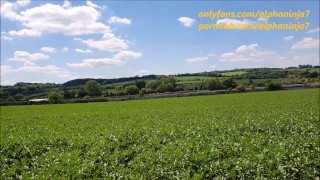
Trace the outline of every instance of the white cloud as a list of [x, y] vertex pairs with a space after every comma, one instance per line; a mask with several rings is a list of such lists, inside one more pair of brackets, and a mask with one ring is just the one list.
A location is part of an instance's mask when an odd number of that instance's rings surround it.
[[63, 47], [62, 52], [66, 52], [70, 49], [68, 47]]
[[187, 17], [181, 17], [176, 20], [180, 21], [185, 27], [190, 27], [194, 24], [195, 20], [191, 18]]
[[281, 67], [283, 68], [291, 66], [297, 66], [303, 64], [319, 65], [319, 55], [315, 53], [308, 53], [310, 54], [296, 55], [295, 55], [288, 57], [287, 58], [274, 61], [272, 61], [272, 65], [275, 67]]
[[247, 19], [240, 20], [228, 18], [223, 18], [225, 19], [220, 19], [215, 23], [218, 24], [223, 24], [230, 25], [230, 23], [237, 25], [242, 24], [250, 24], [255, 23]]
[[256, 42], [255, 44], [245, 45], [243, 45], [239, 47], [235, 50], [235, 52], [228, 53], [224, 53], [220, 55], [220, 61], [229, 62], [236, 62], [234, 63], [241, 62], [261, 62], [266, 61], [272, 59], [272, 60], [282, 58], [278, 56], [276, 52], [272, 51], [261, 51], [256, 48], [258, 48], [258, 44]]
[[108, 22], [111, 23], [117, 23], [122, 24], [131, 25], [131, 20], [126, 18], [122, 18], [114, 16], [113, 16], [109, 18]]
[[52, 47], [42, 47], [39, 49], [43, 52], [50, 52], [51, 53], [56, 51], [56, 49]]
[[136, 70], [136, 74], [138, 74], [140, 76], [151, 74], [151, 71], [149, 70], [142, 69], [137, 71]]
[[249, 53], [258, 51], [255, 49], [259, 46], [258, 45], [256, 42], [255, 44], [247, 45], [242, 45], [236, 49], [236, 53], [246, 53], [248, 52]]
[[289, 41], [294, 39], [294, 36], [286, 36], [282, 38], [286, 41]]
[[9, 34], [12, 36], [28, 36], [35, 37], [39, 37], [43, 34], [40, 31], [27, 29], [23, 29], [19, 31], [14, 31], [16, 30], [9, 31]]
[[125, 61], [113, 59], [105, 58], [102, 58], [98, 59], [85, 59], [80, 63], [66, 63], [67, 66], [75, 68], [80, 67], [98, 68], [105, 67], [109, 67], [115, 65], [120, 65], [125, 64]]
[[1, 16], [5, 18], [7, 18], [11, 20], [21, 19], [20, 18], [22, 17], [14, 12], [15, 6], [16, 5], [12, 3], [7, 1], [3, 1], [5, 2], [1, 2]]
[[29, 73], [41, 73], [59, 75], [65, 75], [70, 73], [66, 70], [62, 68], [58, 67], [54, 65], [38, 66], [23, 66], [15, 69], [10, 66], [8, 66], [4, 65], [6, 66], [1, 66], [1, 75], [9, 74], [10, 73], [22, 73], [20, 72]]
[[85, 54], [87, 53], [91, 53], [93, 52], [89, 49], [85, 50], [79, 49], [75, 49], [76, 52]]
[[31, 29], [35, 31], [57, 33], [61, 33], [67, 35], [76, 35], [89, 34], [111, 32], [110, 27], [105, 25], [98, 21], [101, 15], [94, 7], [90, 6], [81, 6], [65, 8], [62, 6], [48, 3], [40, 6], [31, 8], [21, 12], [18, 15], [14, 10], [13, 3], [5, 2], [1, 7], [1, 14], [3, 17], [22, 22], [22, 25]]
[[292, 49], [306, 49], [319, 48], [319, 39], [307, 38], [303, 38], [303, 40], [295, 43], [291, 48]]
[[19, 6], [28, 6], [26, 5], [30, 4], [30, 0], [17, 0], [16, 4]]
[[318, 32], [320, 31], [320, 28], [314, 28], [316, 29], [312, 29], [308, 31], [307, 32], [307, 33], [311, 33]]
[[83, 42], [83, 43], [88, 45], [89, 47], [99, 49], [97, 50], [114, 51], [119, 51], [127, 49], [128, 45], [127, 44], [123, 39], [117, 38], [114, 34], [110, 33], [105, 33], [102, 38], [102, 39], [97, 41], [90, 39], [81, 41]]
[[68, 0], [64, 0], [63, 6], [61, 7], [66, 8], [70, 8], [72, 6], [70, 2]]
[[216, 68], [216, 65], [210, 65], [209, 68]]
[[143, 54], [139, 52], [127, 51], [120, 51], [120, 52], [114, 55], [113, 58], [114, 59], [125, 60], [132, 59], [136, 59], [141, 58]]
[[31, 66], [35, 65], [35, 63], [30, 61], [25, 61], [24, 64], [26, 66]]
[[208, 60], [208, 58], [206, 55], [205, 57], [201, 57], [187, 58], [185, 61], [190, 64], [199, 63], [203, 62]]
[[0, 85], [3, 86], [11, 86], [15, 84], [15, 83], [12, 82], [8, 80], [2, 80], [1, 78]]
[[13, 40], [13, 38], [8, 36], [2, 35], [1, 34], [1, 39], [9, 41]]
[[12, 73], [13, 72], [13, 68], [10, 66], [6, 65], [2, 65], [0, 66], [1, 74], [2, 76], [6, 74]]
[[95, 4], [88, 0], [86, 2], [87, 6], [89, 6], [95, 8], [103, 9], [103, 7], [101, 7]]
[[305, 55], [295, 56], [293, 57], [294, 63], [295, 65], [306, 64], [319, 65], [319, 55], [315, 54], [303, 54]]
[[59, 75], [69, 73], [69, 72], [64, 69], [58, 67], [53, 65], [47, 65], [45, 66], [24, 66], [17, 69], [18, 72], [30, 72], [37, 73], [35, 72], [50, 74], [54, 74]]
[[73, 40], [78, 41], [82, 41], [82, 39], [80, 38], [73, 38]]
[[9, 60], [18, 61], [31, 61], [44, 59], [48, 59], [49, 57], [50, 56], [41, 53], [37, 53], [31, 54], [25, 51], [16, 51], [14, 52], [14, 56], [13, 58], [9, 58]]

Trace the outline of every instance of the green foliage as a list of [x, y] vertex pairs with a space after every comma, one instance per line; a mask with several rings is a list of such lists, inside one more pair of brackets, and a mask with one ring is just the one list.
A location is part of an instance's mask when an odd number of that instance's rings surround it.
[[227, 79], [223, 79], [221, 84], [222, 84], [223, 87], [227, 89], [228, 88], [235, 88], [237, 85], [233, 80], [232, 78], [225, 78]]
[[48, 99], [54, 103], [57, 103], [63, 99], [62, 95], [59, 93], [55, 91], [51, 92], [50, 92], [48, 96]]
[[146, 93], [146, 89], [144, 88], [142, 88], [139, 92], [140, 97], [143, 97]]
[[162, 83], [158, 86], [157, 91], [162, 93], [165, 92], [174, 91], [174, 87], [173, 84], [167, 83], [169, 84]]
[[87, 101], [90, 101], [91, 97], [87, 95], [86, 96], [85, 95], [83, 99]]
[[138, 88], [141, 89], [146, 87], [146, 81], [142, 80], [137, 80], [135, 83]]
[[162, 84], [168, 85], [169, 84], [173, 86], [174, 88], [176, 85], [176, 79], [173, 77], [169, 76], [161, 79]]
[[76, 91], [76, 93], [75, 97], [83, 97], [87, 95], [86, 90], [82, 87], [80, 88]]
[[220, 81], [217, 79], [209, 79], [204, 82], [204, 86], [205, 86], [207, 90], [217, 90], [222, 88]]
[[101, 91], [100, 91], [98, 83], [94, 80], [89, 80], [91, 81], [87, 81], [86, 84], [85, 88], [88, 95], [91, 96], [99, 96], [101, 95]]
[[147, 90], [149, 90], [153, 92], [156, 91], [157, 87], [158, 88], [159, 83], [157, 81], [153, 80], [152, 81], [148, 81], [146, 85]]
[[281, 90], [282, 88], [280, 83], [270, 82], [266, 84], [266, 90], [271, 91]]
[[131, 95], [138, 94], [139, 92], [139, 90], [137, 86], [135, 85], [128, 85], [130, 86], [126, 86], [125, 89], [126, 92]]
[[20, 101], [24, 99], [24, 98], [23, 94], [17, 93], [19, 94], [17, 94], [14, 96], [15, 100]]
[[176, 79], [174, 77], [170, 77], [170, 76], [168, 77], [164, 77], [160, 78], [160, 84], [157, 88], [157, 91], [160, 92], [165, 92], [174, 91], [176, 86]]
[[119, 102], [75, 104], [61, 104], [46, 106], [13, 106], [1, 107], [1, 142], [0, 146], [1, 158], [1, 179], [158, 179], [317, 179], [320, 174], [319, 166], [320, 162], [319, 133], [319, 93], [318, 89], [234, 94], [228, 94], [221, 96], [203, 96], [183, 98], [174, 98]]

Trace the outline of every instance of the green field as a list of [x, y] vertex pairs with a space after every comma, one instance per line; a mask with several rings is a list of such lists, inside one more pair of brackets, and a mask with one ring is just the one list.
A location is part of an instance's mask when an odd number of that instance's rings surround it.
[[116, 179], [234, 179], [259, 179], [263, 178], [272, 179], [276, 177], [282, 179], [314, 179], [320, 176], [320, 150], [319, 89], [247, 93], [179, 98], [174, 98], [102, 103], [19, 106], [13, 106], [1, 107], [1, 179], [15, 178], [58, 179], [64, 178], [71, 179], [105, 178]]
[[235, 71], [231, 72], [228, 72], [220, 73], [224, 76], [230, 76], [241, 75], [247, 73], [246, 71]]

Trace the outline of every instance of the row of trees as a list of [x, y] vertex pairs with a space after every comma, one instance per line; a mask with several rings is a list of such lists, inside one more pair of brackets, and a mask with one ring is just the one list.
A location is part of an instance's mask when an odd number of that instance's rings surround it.
[[238, 79], [268, 79], [287, 78], [291, 77], [300, 78], [315, 78], [319, 77], [320, 73], [315, 70], [308, 70], [310, 69], [302, 70], [298, 69], [292, 70], [279, 70], [261, 69], [251, 69], [246, 71], [248, 72], [240, 75], [234, 75], [231, 77]]

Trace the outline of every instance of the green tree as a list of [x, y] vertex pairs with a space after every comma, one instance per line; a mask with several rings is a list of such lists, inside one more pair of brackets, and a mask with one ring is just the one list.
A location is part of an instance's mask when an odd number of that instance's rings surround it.
[[155, 92], [158, 87], [159, 83], [157, 81], [153, 80], [152, 81], [148, 81], [146, 85], [147, 90], [149, 90], [153, 92]]
[[160, 92], [174, 91], [176, 86], [176, 79], [173, 77], [164, 77], [160, 79], [161, 83], [158, 87], [157, 90]]
[[130, 86], [126, 86], [125, 89], [126, 92], [131, 95], [138, 94], [139, 92], [139, 90], [137, 86], [135, 85], [128, 85]]
[[75, 97], [83, 97], [87, 95], [86, 90], [82, 87], [80, 88], [76, 91], [76, 93]]
[[74, 98], [77, 92], [75, 91], [77, 90], [72, 89], [68, 91], [68, 95], [69, 94], [71, 98]]
[[160, 92], [164, 92], [173, 91], [174, 90], [174, 86], [173, 85], [169, 83], [169, 84], [162, 83], [158, 86], [157, 90]]
[[24, 98], [23, 94], [19, 93], [14, 96], [15, 100], [20, 101]]
[[62, 101], [62, 95], [55, 91], [51, 92], [50, 92], [48, 96], [48, 99], [54, 103], [58, 103], [61, 99]]
[[237, 86], [237, 85], [233, 80], [232, 78], [227, 78], [223, 80], [222, 81], [222, 86], [225, 88], [233, 88]]
[[166, 84], [171, 84], [174, 88], [176, 85], [176, 79], [173, 77], [166, 77], [162, 79], [162, 83], [168, 85]]
[[146, 93], [146, 89], [144, 88], [142, 88], [139, 92], [140, 97], [144, 97], [145, 93]]
[[146, 82], [143, 80], [137, 80], [135, 83], [138, 88], [141, 89], [146, 87]]
[[204, 87], [205, 85], [206, 89], [210, 90], [214, 90], [221, 89], [221, 84], [219, 80], [215, 79], [207, 79], [204, 83]]
[[89, 80], [91, 81], [87, 81], [86, 84], [85, 88], [88, 95], [91, 96], [99, 96], [101, 95], [101, 91], [100, 91], [98, 83], [94, 80]]

